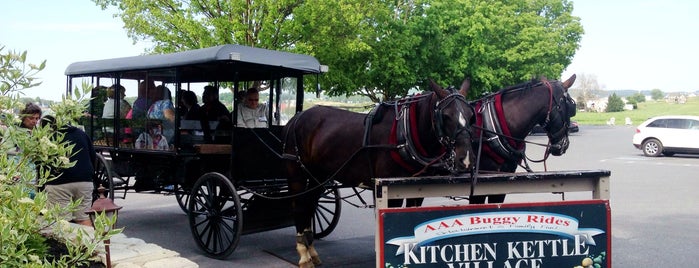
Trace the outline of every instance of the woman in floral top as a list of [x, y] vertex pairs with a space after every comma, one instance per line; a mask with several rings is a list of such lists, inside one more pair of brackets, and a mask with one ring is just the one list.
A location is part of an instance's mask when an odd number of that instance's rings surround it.
[[154, 119], [158, 120], [162, 123], [163, 131], [163, 135], [169, 140], [167, 141], [172, 141], [174, 134], [174, 128], [175, 112], [173, 103], [172, 103], [170, 90], [166, 87], [162, 85], [159, 85], [152, 91], [154, 103], [150, 107], [147, 115], [149, 119]]

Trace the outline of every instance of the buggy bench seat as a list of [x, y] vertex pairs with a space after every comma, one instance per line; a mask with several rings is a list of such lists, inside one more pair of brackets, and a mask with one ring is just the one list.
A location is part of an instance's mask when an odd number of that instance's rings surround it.
[[198, 144], [194, 145], [195, 152], [198, 154], [231, 154], [232, 150], [232, 146], [229, 144]]

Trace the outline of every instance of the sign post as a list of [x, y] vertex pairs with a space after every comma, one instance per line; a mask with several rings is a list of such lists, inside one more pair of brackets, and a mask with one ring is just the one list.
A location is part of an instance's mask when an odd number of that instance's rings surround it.
[[453, 196], [463, 196], [467, 191], [470, 177], [437, 177], [376, 179], [377, 233], [376, 237], [377, 267], [388, 268], [440, 267], [451, 268], [519, 268], [549, 267], [594, 268], [611, 267], [611, 210], [609, 206], [609, 170], [589, 171], [539, 172], [488, 175], [478, 177], [479, 183], [474, 191], [476, 195], [495, 194], [564, 192], [591, 191], [591, 200], [552, 202], [468, 205], [408, 208], [387, 208], [388, 199]]
[[379, 226], [384, 231], [378, 235], [382, 245], [377, 249], [380, 255], [378, 262], [387, 268], [410, 267], [480, 268], [589, 267], [611, 267], [611, 217], [608, 200], [587, 200], [538, 203], [523, 203], [513, 204], [385, 209], [379, 211]]

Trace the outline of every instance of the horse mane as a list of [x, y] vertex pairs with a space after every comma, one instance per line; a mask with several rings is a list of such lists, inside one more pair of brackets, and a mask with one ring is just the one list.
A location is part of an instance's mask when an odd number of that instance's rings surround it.
[[500, 90], [493, 94], [505, 94], [503, 93], [514, 91], [531, 88], [545, 80], [545, 78], [539, 78], [541, 79], [533, 78], [531, 80], [518, 84], [504, 88]]

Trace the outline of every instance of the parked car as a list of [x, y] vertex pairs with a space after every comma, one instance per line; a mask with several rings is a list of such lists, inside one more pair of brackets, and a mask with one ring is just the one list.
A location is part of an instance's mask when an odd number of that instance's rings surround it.
[[654, 117], [645, 121], [638, 126], [632, 140], [635, 147], [643, 151], [644, 155], [654, 157], [661, 155], [671, 156], [677, 153], [699, 154], [699, 116], [673, 115], [671, 116], [660, 116]]
[[[577, 122], [575, 121], [571, 121], [569, 125], [568, 132], [571, 133], [579, 132], [579, 126]], [[530, 133], [531, 134], [539, 134], [546, 133], [546, 130], [541, 126], [537, 124], [534, 127]]]

